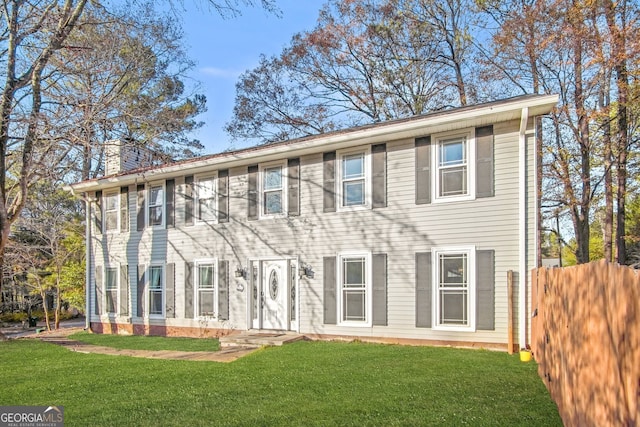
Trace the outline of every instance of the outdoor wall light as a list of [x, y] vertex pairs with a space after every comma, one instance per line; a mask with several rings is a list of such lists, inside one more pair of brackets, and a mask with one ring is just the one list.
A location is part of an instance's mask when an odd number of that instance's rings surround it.
[[305, 277], [310, 278], [314, 278], [314, 272], [312, 269], [312, 267], [307, 264], [302, 264], [300, 265], [298, 275], [299, 273], [299, 278]]
[[246, 271], [242, 266], [238, 266], [235, 271], [235, 277], [238, 278], [246, 278]]

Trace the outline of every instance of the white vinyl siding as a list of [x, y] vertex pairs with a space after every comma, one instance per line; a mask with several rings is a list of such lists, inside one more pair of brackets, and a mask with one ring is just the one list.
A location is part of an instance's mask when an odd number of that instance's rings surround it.
[[[300, 155], [300, 216], [261, 221], [247, 222], [248, 177], [246, 164], [229, 168], [229, 222], [199, 230], [183, 225], [185, 197], [176, 196], [176, 228], [140, 234], [135, 242], [125, 233], [94, 240], [92, 253], [100, 266], [109, 256], [110, 262], [129, 264], [133, 284], [135, 280], [135, 265], [151, 265], [157, 260], [176, 263], [176, 318], [154, 321], [170, 327], [198, 328], [203, 323], [196, 318], [197, 308], [194, 301], [192, 318], [185, 318], [185, 261], [217, 257], [231, 261], [232, 273], [237, 264], [247, 268], [252, 276], [249, 259], [269, 259], [292, 256], [314, 269], [315, 278], [299, 278], [297, 310], [299, 332], [330, 336], [343, 335], [486, 343], [505, 343], [507, 338], [507, 294], [506, 271], [518, 269], [517, 233], [518, 223], [517, 210], [518, 188], [517, 179], [518, 132], [519, 120], [494, 124], [495, 146], [495, 197], [426, 205], [415, 205], [415, 155], [414, 138], [387, 138], [387, 207], [380, 210], [360, 210], [324, 213], [322, 193], [323, 171], [323, 153]], [[415, 328], [415, 253], [431, 251], [433, 247], [458, 248], [471, 244], [480, 249], [495, 249], [495, 330], [455, 331], [445, 328]], [[362, 255], [369, 251], [388, 254], [388, 326], [372, 326], [362, 322], [322, 325], [323, 256], [336, 258], [336, 283], [339, 266], [338, 257], [355, 249]], [[251, 327], [251, 312], [256, 313], [259, 296], [253, 301], [250, 282], [231, 275], [228, 322], [208, 321], [206, 328], [234, 328], [241, 330]], [[438, 134], [465, 134], [464, 129], [456, 130], [455, 126], [468, 126], [465, 122], [421, 131], [419, 135], [432, 135], [433, 145]], [[530, 224], [528, 269], [535, 261], [534, 224]], [[533, 136], [528, 141], [528, 177], [533, 183]], [[530, 186], [528, 218], [534, 218], [535, 191]], [[365, 152], [367, 140], [362, 145], [345, 151], [351, 154]], [[339, 157], [343, 150], [338, 150], [336, 157], [336, 182], [338, 179]], [[184, 187], [184, 177], [176, 177], [176, 188]], [[135, 312], [137, 295], [133, 291], [130, 302]], [[194, 264], [191, 300], [196, 288]], [[130, 191], [130, 204], [135, 205], [135, 192]], [[90, 268], [92, 279], [96, 269]], [[147, 320], [133, 319], [141, 324]]]

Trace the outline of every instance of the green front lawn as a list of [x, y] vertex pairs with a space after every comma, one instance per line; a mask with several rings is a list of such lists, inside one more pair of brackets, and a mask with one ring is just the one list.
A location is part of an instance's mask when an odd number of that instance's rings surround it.
[[216, 351], [220, 348], [218, 339], [206, 338], [208, 339], [152, 336], [132, 335], [128, 336], [105, 334], [94, 334], [87, 332], [79, 332], [68, 336], [71, 339], [94, 345], [122, 349], [145, 350], [155, 351], [160, 350], [183, 351]]
[[536, 363], [523, 363], [515, 356], [487, 351], [349, 343], [301, 342], [260, 350], [231, 363], [160, 360], [74, 353], [55, 345], [32, 340], [15, 340], [0, 344], [0, 369], [1, 374], [0, 405], [63, 405], [65, 412], [65, 426], [228, 426], [317, 425], [390, 426], [395, 425], [562, 426], [557, 410], [536, 373]]

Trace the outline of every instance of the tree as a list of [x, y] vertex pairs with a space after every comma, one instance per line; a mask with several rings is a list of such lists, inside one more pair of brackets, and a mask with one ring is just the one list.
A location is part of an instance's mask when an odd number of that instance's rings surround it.
[[105, 146], [115, 139], [149, 148], [168, 157], [191, 157], [203, 148], [198, 140], [189, 137], [189, 133], [203, 125], [194, 118], [205, 110], [205, 97], [197, 94], [186, 96], [183, 74], [194, 65], [186, 57], [181, 29], [172, 16], [159, 14], [150, 3], [144, 2], [116, 10], [106, 10], [101, 7], [88, 6], [78, 28], [68, 39], [67, 46], [52, 62], [54, 71], [48, 78], [49, 88], [50, 114], [56, 118], [56, 132], [60, 141], [67, 143], [71, 150], [68, 160], [73, 168], [81, 171], [81, 179], [94, 178], [101, 170]]
[[[80, 283], [63, 283], [63, 274], [64, 268], [83, 261], [84, 251], [80, 205], [70, 194], [49, 181], [43, 180], [34, 186], [32, 190], [35, 197], [31, 198], [25, 207], [19, 220], [15, 222], [10, 249], [14, 257], [18, 254], [16, 265], [21, 265], [34, 290], [45, 299], [48, 292], [52, 291], [56, 299], [54, 328], [58, 329], [63, 296], [65, 292], [83, 289], [84, 277]], [[50, 327], [47, 319], [47, 327]]]
[[[614, 180], [612, 174], [617, 173], [616, 186], [625, 196], [617, 194], [617, 236], [624, 235], [624, 227], [626, 168], [628, 147], [629, 117], [628, 108], [619, 108], [618, 102], [628, 106], [628, 65], [637, 63], [639, 56], [631, 35], [638, 31], [637, 23], [630, 18], [636, 14], [636, 6], [630, 8], [626, 2], [615, 3], [543, 2], [513, 0], [481, 2], [483, 8], [497, 25], [493, 34], [493, 50], [486, 52], [486, 61], [490, 71], [484, 76], [505, 81], [504, 87], [518, 88], [526, 93], [533, 86], [536, 91], [560, 93], [561, 104], [554, 114], [548, 134], [552, 136], [542, 155], [544, 162], [546, 196], [545, 203], [555, 209], [558, 204], [563, 205], [572, 218], [578, 263], [590, 261], [590, 225], [603, 190], [605, 197], [604, 240], [604, 254], [610, 258], [611, 250], [611, 222]], [[619, 255], [624, 252], [624, 244], [616, 237], [616, 246]]]
[[3, 3], [2, 10], [6, 26], [2, 34], [3, 55], [2, 60], [3, 69], [0, 75], [5, 82], [0, 101], [0, 265], [4, 264], [4, 252], [11, 230], [11, 224], [17, 220], [27, 200], [28, 189], [38, 177], [39, 166], [43, 160], [60, 155], [54, 142], [42, 137], [43, 118], [42, 109], [42, 81], [48, 70], [48, 65], [55, 53], [60, 50], [82, 14], [87, 0], [66, 0], [62, 5], [57, 1], [42, 1], [34, 2], [8, 1]]
[[[46, 174], [53, 170], [59, 172], [58, 165], [65, 164], [72, 147], [60, 144], [60, 133], [56, 125], [59, 118], [45, 107], [53, 79], [61, 79], [64, 75], [55, 69], [54, 59], [64, 50], [71, 48], [67, 43], [71, 34], [78, 28], [88, 0], [36, 0], [27, 2], [19, 0], [6, 0], [0, 6], [3, 22], [0, 32], [0, 42], [2, 54], [0, 58], [0, 75], [2, 89], [0, 96], [0, 266], [4, 265], [5, 252], [11, 233], [11, 226], [19, 217], [27, 201], [30, 188]], [[210, 0], [203, 3], [222, 13], [237, 13], [239, 6], [260, 4], [270, 10], [274, 9], [274, 0], [224, 0], [218, 1]], [[81, 104], [80, 100], [66, 100], [71, 104]], [[178, 87], [168, 93], [179, 93]]]
[[282, 60], [276, 57], [268, 58], [261, 56], [257, 67], [242, 74], [236, 86], [236, 100], [233, 112], [234, 119], [225, 125], [225, 131], [237, 139], [259, 139], [264, 142], [288, 139], [326, 132], [334, 129], [338, 126], [333, 119], [333, 115], [326, 106], [312, 102], [303, 84], [297, 84], [295, 78]]
[[225, 128], [233, 138], [253, 138], [264, 142], [307, 135], [344, 127], [410, 116], [451, 106], [464, 105], [469, 97], [466, 70], [466, 64], [471, 54], [469, 6], [464, 0], [448, 0], [444, 6], [439, 2], [424, 0], [374, 0], [354, 1], [332, 0], [321, 10], [317, 25], [313, 30], [295, 35], [279, 57], [262, 60], [258, 67], [244, 74], [238, 83], [233, 119]]

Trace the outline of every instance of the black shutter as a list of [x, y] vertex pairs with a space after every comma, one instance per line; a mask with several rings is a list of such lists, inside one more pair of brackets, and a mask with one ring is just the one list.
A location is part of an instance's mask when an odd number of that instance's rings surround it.
[[372, 145], [372, 208], [381, 208], [387, 206], [387, 193], [386, 170], [386, 144]]
[[421, 327], [432, 328], [432, 256], [431, 252], [425, 252], [423, 253], [416, 253], [415, 257], [416, 281], [416, 326]]
[[257, 220], [259, 215], [258, 210], [258, 165], [248, 166], [248, 220]]
[[129, 281], [128, 266], [124, 264], [120, 264], [120, 281], [119, 314], [122, 316], [129, 316]]
[[289, 159], [287, 168], [288, 172], [288, 216], [296, 216], [300, 214], [300, 161], [299, 157], [294, 159]]
[[165, 281], [165, 308], [166, 318], [175, 318], [175, 263], [167, 263], [165, 273], [166, 274]]
[[415, 190], [416, 204], [427, 204], [431, 203], [431, 137], [429, 136], [415, 139], [415, 163], [416, 175]]
[[144, 312], [144, 306], [145, 284], [145, 266], [146, 265], [142, 264], [137, 266], [138, 281], [137, 282], [137, 317], [143, 317], [145, 313]]
[[137, 231], [142, 231], [145, 227], [145, 187], [143, 184], [139, 184], [136, 189], [137, 193]]
[[388, 322], [387, 313], [387, 258], [386, 254], [372, 254], [372, 296], [373, 304], [372, 321], [373, 325], [387, 326]]
[[228, 195], [229, 187], [229, 170], [219, 170], [218, 173], [218, 195], [217, 193], [218, 201], [218, 222], [220, 223], [229, 222], [229, 199]]
[[328, 152], [323, 154], [323, 212], [336, 212], [336, 192], [335, 183], [336, 179], [335, 175], [336, 171], [335, 165], [336, 161], [336, 152]]
[[323, 305], [324, 303], [323, 312], [324, 310], [323, 320], [324, 324], [337, 324], [337, 292], [336, 269], [336, 257], [323, 257], [323, 292], [324, 298]]
[[120, 228], [121, 232], [129, 232], [129, 214], [128, 187], [124, 186], [126, 187], [121, 187], [120, 192]]
[[95, 197], [96, 199], [94, 205], [94, 218], [96, 234], [102, 234], [103, 230], [102, 228], [103, 226], [102, 200], [102, 191], [95, 191]]
[[476, 128], [475, 134], [476, 140], [476, 197], [481, 198], [494, 196], [494, 143], [493, 126], [485, 126], [487, 127]]
[[175, 228], [175, 179], [167, 179], [166, 182], [166, 228]]
[[194, 271], [194, 263], [186, 262], [185, 265], [185, 318], [190, 319], [194, 318], [194, 293], [193, 289], [194, 285], [194, 279], [193, 275]]
[[476, 329], [481, 330], [495, 330], [495, 250], [480, 250], [476, 252], [476, 278], [477, 276], [476, 289], [477, 296], [476, 303]]
[[189, 226], [194, 225], [194, 198], [193, 191], [194, 193], [193, 184], [194, 180], [193, 176], [186, 176], [184, 186], [184, 225]]
[[95, 266], [95, 299], [94, 314], [98, 315], [102, 314], [103, 284], [103, 271], [102, 266]]
[[220, 261], [218, 264], [218, 320], [228, 320], [229, 318], [229, 261]]

